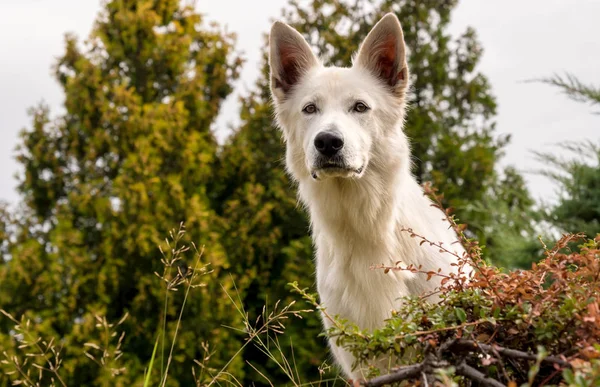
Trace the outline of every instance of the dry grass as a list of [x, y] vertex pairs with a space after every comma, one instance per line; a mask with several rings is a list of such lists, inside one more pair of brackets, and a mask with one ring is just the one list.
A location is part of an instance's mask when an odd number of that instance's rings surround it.
[[[313, 382], [305, 382], [296, 367], [293, 345], [285, 349], [280, 340], [286, 329], [285, 323], [291, 318], [302, 318], [303, 313], [311, 313], [312, 309], [295, 309], [295, 302], [282, 306], [278, 300], [272, 308], [265, 306], [259, 316], [253, 317], [245, 310], [237, 288], [233, 295], [223, 288], [239, 315], [242, 328], [224, 327], [243, 333], [245, 338], [237, 351], [225, 365], [217, 369], [210, 365], [214, 352], [208, 342], [200, 343], [203, 354], [202, 358], [194, 360], [195, 367], [191, 371], [198, 387], [229, 385], [244, 386], [228, 369], [235, 359], [240, 356], [248, 345], [254, 345], [288, 377], [292, 386], [326, 386], [347, 383], [338, 377], [325, 379], [324, 374], [331, 372], [331, 366], [325, 363], [319, 367], [321, 379]], [[205, 286], [204, 277], [212, 272], [209, 265], [202, 261], [204, 248], [198, 249], [194, 243], [184, 244], [186, 229], [182, 223], [178, 228], [171, 231], [163, 247], [159, 247], [163, 273], [154, 272], [164, 290], [164, 310], [153, 352], [144, 375], [144, 386], [151, 386], [152, 375], [159, 371], [158, 386], [166, 386], [184, 311], [188, 298], [193, 296], [194, 289]], [[12, 384], [30, 387], [67, 386], [61, 375], [63, 349], [56, 338], [43, 338], [39, 336], [35, 323], [23, 316], [18, 319], [8, 312], [0, 309], [3, 315], [13, 323], [12, 336], [15, 344], [11, 353], [5, 350], [1, 354], [0, 369], [10, 376]], [[126, 333], [121, 327], [128, 317], [127, 313], [118, 322], [110, 322], [102, 315], [95, 315], [95, 336], [84, 343], [81, 353], [115, 381], [128, 370], [120, 362], [123, 355], [122, 348]], [[167, 338], [167, 309], [175, 292], [183, 292], [183, 302], [178, 314], [173, 337]], [[248, 362], [249, 366], [265, 379], [266, 383], [273, 385], [267, 376], [261, 373], [255, 365]], [[194, 257], [194, 266], [188, 266], [185, 262], [191, 262], [190, 256]]]

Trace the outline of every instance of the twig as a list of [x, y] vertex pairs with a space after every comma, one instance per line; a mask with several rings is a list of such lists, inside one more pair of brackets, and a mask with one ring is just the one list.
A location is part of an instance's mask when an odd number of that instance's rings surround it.
[[[486, 351], [492, 351], [511, 358], [530, 360], [537, 360], [537, 355], [517, 350], [505, 348], [495, 345], [493, 346], [468, 340], [457, 340], [452, 347], [461, 347], [475, 350], [480, 348]], [[563, 367], [571, 367], [568, 362], [560, 358], [553, 356], [548, 356], [543, 359], [542, 362], [553, 363]]]
[[[495, 356], [496, 356], [496, 361], [497, 359], [501, 371], [506, 380], [511, 380], [511, 379], [507, 372], [505, 367], [504, 362], [500, 356], [500, 355], [496, 347], [494, 346], [492, 346], [492, 351]], [[481, 349], [484, 351], [485, 351], [485, 349]]]
[[[504, 362], [497, 350], [495, 346], [492, 346], [491, 351], [495, 357], [495, 359], [498, 363], [500, 369], [506, 381], [511, 380], [511, 379], [506, 370], [504, 364]], [[482, 354], [486, 356], [491, 357], [490, 353], [487, 349], [480, 346], [478, 346], [478, 347]], [[471, 331], [470, 336], [474, 342], [475, 340], [473, 333]]]
[[400, 381], [414, 378], [419, 376], [425, 367], [425, 363], [419, 363], [417, 364], [403, 367], [392, 373], [374, 378], [370, 380], [362, 382], [361, 386], [370, 387], [377, 387], [382, 386], [396, 382]]
[[555, 370], [543, 380], [540, 384], [540, 386], [544, 386], [548, 384], [550, 380], [552, 380], [557, 374], [562, 372], [565, 369], [561, 368], [559, 368]]
[[456, 366], [456, 373], [463, 376], [470, 378], [471, 380], [479, 382], [483, 386], [488, 387], [505, 387], [503, 384], [494, 379], [488, 377], [479, 371], [472, 367], [467, 364], [464, 361]]
[[[438, 361], [437, 359], [442, 359], [445, 352], [451, 351], [455, 353], [459, 350], [475, 350], [486, 354], [493, 353], [497, 358], [503, 369], [502, 360], [499, 355], [508, 357], [510, 361], [515, 359], [534, 360], [538, 360], [537, 355], [517, 350], [505, 348], [495, 345], [482, 344], [474, 340], [456, 339], [452, 339], [443, 343], [435, 352], [426, 357], [423, 362], [416, 364], [402, 367], [389, 374], [377, 377], [367, 381], [362, 381], [361, 386], [370, 387], [382, 386], [400, 381], [413, 379], [422, 378], [424, 383], [430, 384], [435, 380], [431, 378], [434, 369], [446, 368], [452, 364], [442, 360]], [[468, 378], [479, 383], [484, 387], [497, 387], [504, 386], [501, 382], [488, 376], [469, 365], [463, 360], [455, 365], [457, 374]], [[562, 367], [571, 367], [568, 362], [560, 358], [553, 356], [549, 356], [540, 361], [559, 365]], [[504, 377], [508, 376], [504, 370]]]
[[447, 331], [456, 330], [471, 326], [477, 325], [488, 322], [490, 321], [487, 319], [482, 319], [471, 322], [468, 322], [458, 325], [428, 330], [422, 331], [416, 331], [412, 333], [408, 334], [399, 335], [395, 337], [396, 340], [404, 338], [408, 336], [419, 336], [432, 334]]

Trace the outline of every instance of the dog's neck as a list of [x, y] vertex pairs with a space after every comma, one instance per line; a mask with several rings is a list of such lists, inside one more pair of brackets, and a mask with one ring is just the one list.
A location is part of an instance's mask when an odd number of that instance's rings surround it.
[[396, 152], [396, 159], [381, 160], [373, 159], [362, 177], [357, 179], [331, 178], [319, 181], [309, 178], [304, 179], [299, 182], [299, 191], [302, 202], [306, 204], [310, 212], [313, 232], [342, 233], [347, 238], [352, 238], [356, 240], [366, 240], [377, 243], [391, 233], [396, 232], [397, 223], [395, 218], [407, 193], [414, 192], [413, 185], [417, 185], [409, 170], [409, 161], [408, 152]]

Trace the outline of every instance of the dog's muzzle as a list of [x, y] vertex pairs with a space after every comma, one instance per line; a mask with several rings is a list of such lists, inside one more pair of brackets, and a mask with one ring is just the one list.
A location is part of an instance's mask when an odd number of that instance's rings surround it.
[[344, 147], [344, 139], [341, 133], [336, 130], [328, 130], [318, 133], [315, 137], [314, 142], [314, 146], [317, 152], [311, 173], [312, 177], [317, 180], [323, 177], [359, 177], [364, 169], [362, 166], [358, 168], [348, 165], [345, 160], [342, 151]]

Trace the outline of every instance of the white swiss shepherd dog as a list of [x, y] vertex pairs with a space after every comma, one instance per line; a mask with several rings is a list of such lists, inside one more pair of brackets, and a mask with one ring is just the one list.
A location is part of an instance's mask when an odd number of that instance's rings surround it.
[[[298, 185], [300, 199], [310, 213], [313, 240], [316, 247], [317, 287], [322, 304], [330, 315], [338, 315], [365, 330], [381, 327], [399, 305], [400, 297], [425, 294], [439, 286], [436, 276], [428, 282], [425, 274], [397, 271], [369, 270], [372, 264], [394, 265], [398, 260], [407, 265], [422, 266], [422, 271], [456, 272], [456, 258], [426, 243], [420, 246], [418, 239], [401, 230], [406, 226], [431, 241], [440, 242], [460, 255], [463, 251], [441, 210], [434, 207], [412, 175], [409, 143], [403, 131], [409, 77], [404, 39], [400, 23], [394, 14], [387, 14], [374, 27], [362, 44], [351, 68], [326, 67], [313, 53], [302, 35], [285, 23], [275, 21], [270, 33], [270, 79], [277, 119], [286, 143], [286, 168]], [[361, 368], [352, 369], [354, 357], [331, 340], [331, 350], [347, 377], [357, 380], [363, 378]], [[380, 367], [387, 367], [388, 360], [380, 359]], [[326, 329], [332, 323], [323, 319]]]

